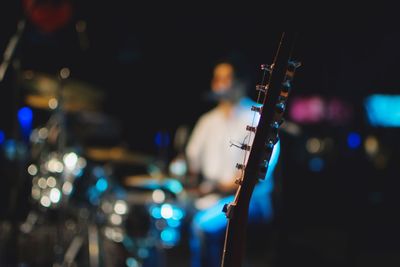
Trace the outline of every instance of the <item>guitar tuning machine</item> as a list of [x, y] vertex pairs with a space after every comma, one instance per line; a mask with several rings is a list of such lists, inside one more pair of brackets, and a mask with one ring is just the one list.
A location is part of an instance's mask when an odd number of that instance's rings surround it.
[[291, 60], [290, 62], [289, 60], [288, 66], [291, 70], [295, 70], [296, 69], [302, 65], [302, 63], [298, 61], [295, 61]]
[[273, 64], [271, 65], [265, 64], [261, 64], [260, 68], [261, 70], [271, 72], [273, 68]]
[[262, 108], [261, 107], [253, 106], [251, 107], [251, 111], [255, 111], [256, 112], [261, 113]]
[[246, 126], [246, 129], [247, 131], [256, 132], [256, 127], [252, 126], [248, 126], [250, 125]]
[[244, 170], [245, 169], [245, 165], [243, 164], [237, 163], [236, 166], [236, 168], [240, 170]]
[[256, 85], [256, 91], [260, 91], [264, 93], [266, 93], [268, 89], [268, 85], [264, 85], [260, 84], [258, 85]]

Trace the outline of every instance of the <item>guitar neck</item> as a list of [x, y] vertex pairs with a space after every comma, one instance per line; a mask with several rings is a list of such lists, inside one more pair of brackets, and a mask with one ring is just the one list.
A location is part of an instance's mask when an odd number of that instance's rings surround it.
[[228, 219], [221, 267], [238, 267], [242, 266], [246, 237], [249, 204], [255, 186], [260, 175], [261, 163], [265, 154], [265, 150], [267, 138], [272, 135], [274, 130], [271, 126], [275, 122], [276, 108], [276, 104], [281, 94], [282, 83], [285, 77], [292, 47], [294, 39], [294, 34], [283, 33], [274, 62], [268, 86], [268, 93], [264, 101], [260, 119], [257, 128], [247, 164], [242, 181], [236, 193], [234, 202], [229, 205], [227, 211], [227, 217]]

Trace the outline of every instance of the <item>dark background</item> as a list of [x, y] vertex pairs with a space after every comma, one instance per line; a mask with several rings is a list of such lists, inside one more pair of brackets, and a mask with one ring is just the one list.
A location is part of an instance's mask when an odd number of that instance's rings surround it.
[[[250, 76], [253, 85], [257, 82], [259, 64], [271, 62], [281, 32], [271, 24], [279, 16], [268, 13], [263, 16], [263, 6], [258, 7], [245, 6], [232, 11], [209, 8], [208, 12], [179, 11], [172, 6], [167, 10], [161, 5], [156, 9], [132, 5], [117, 0], [114, 4], [88, 1], [75, 1], [73, 18], [68, 25], [49, 34], [42, 33], [29, 22], [17, 53], [21, 60], [21, 69], [39, 71], [54, 74], [64, 66], [71, 68], [71, 78], [80, 79], [98, 87], [106, 93], [104, 111], [120, 120], [123, 130], [123, 139], [135, 150], [153, 152], [152, 139], [156, 132], [165, 129], [172, 135], [177, 126], [183, 124], [193, 124], [200, 114], [212, 105], [203, 101], [203, 94], [208, 91], [213, 65], [218, 59], [234, 54], [239, 54], [243, 60], [243, 67]], [[397, 80], [400, 38], [397, 31], [388, 30], [387, 24], [372, 16], [360, 29], [347, 28], [302, 31], [298, 41], [296, 55], [303, 63], [301, 74], [296, 79], [297, 90], [293, 94], [311, 94], [338, 95], [356, 102], [370, 92], [393, 92], [398, 88], [399, 78]], [[2, 4], [0, 47], [4, 50], [8, 40], [15, 31], [17, 20], [24, 15], [19, 1], [9, 1]], [[13, 75], [11, 70], [2, 86], [2, 113], [0, 126], [9, 136], [13, 117], [10, 106], [16, 104], [12, 99]], [[75, 29], [75, 22], [82, 19], [87, 22], [86, 36], [90, 45], [87, 50], [81, 50], [78, 35]], [[272, 22], [266, 26], [266, 17]], [[17, 103], [20, 107], [25, 103]]]
[[[365, 21], [359, 21], [360, 10], [345, 17], [350, 21], [357, 21], [362, 27], [332, 27], [344, 17], [337, 13], [324, 19], [323, 12], [311, 20], [313, 27], [300, 27], [295, 54], [303, 65], [296, 75], [293, 96], [320, 95], [326, 98], [338, 97], [351, 105], [354, 111], [352, 119], [346, 124], [339, 126], [326, 123], [311, 126], [303, 125], [301, 136], [282, 135], [283, 141], [280, 188], [283, 193], [283, 207], [279, 229], [282, 234], [279, 240], [284, 255], [282, 259], [289, 265], [303, 263], [314, 266], [398, 266], [400, 234], [396, 217], [398, 210], [399, 145], [397, 129], [374, 128], [368, 125], [362, 104], [364, 97], [372, 93], [399, 93], [400, 31], [392, 28], [396, 21], [392, 15], [378, 17], [375, 12], [369, 12]], [[245, 69], [254, 85], [258, 79], [259, 64], [271, 62], [280, 34], [279, 26], [282, 19], [271, 10], [246, 5], [230, 11], [225, 9], [215, 10], [213, 6], [208, 7], [208, 12], [182, 11], [170, 5], [169, 9], [133, 6], [119, 2], [100, 3], [93, 1], [75, 1], [72, 21], [65, 27], [50, 34], [41, 33], [32, 23], [28, 25], [17, 52], [22, 68], [54, 74], [62, 67], [70, 67], [72, 77], [99, 87], [107, 96], [102, 110], [117, 119], [122, 127], [121, 137], [115, 142], [123, 143], [134, 151], [152, 154], [158, 153], [153, 139], [158, 131], [166, 131], [172, 137], [179, 124], [193, 126], [198, 117], [213, 105], [204, 101], [204, 94], [209, 88], [213, 64], [222, 57], [233, 54], [240, 54]], [[14, 99], [15, 88], [12, 69], [0, 87], [0, 129], [5, 132], [7, 138], [13, 138], [15, 123], [15, 109], [25, 104]], [[363, 138], [371, 134], [376, 135], [381, 142], [389, 162], [384, 169], [377, 169], [362, 149], [352, 150], [347, 147], [346, 138], [349, 131], [357, 131]], [[308, 167], [309, 156], [304, 147], [307, 138], [316, 136], [334, 138], [334, 148], [326, 158], [326, 166], [322, 172], [311, 172]], [[0, 51], [4, 50], [9, 39], [15, 30], [17, 20], [23, 15], [19, 1], [4, 1], [1, 8], [0, 27]], [[86, 34], [91, 46], [86, 50], [81, 50], [74, 23], [81, 18], [87, 22]], [[322, 29], [317, 29], [319, 22], [330, 20], [329, 27], [321, 23]], [[172, 155], [174, 150], [169, 146]]]

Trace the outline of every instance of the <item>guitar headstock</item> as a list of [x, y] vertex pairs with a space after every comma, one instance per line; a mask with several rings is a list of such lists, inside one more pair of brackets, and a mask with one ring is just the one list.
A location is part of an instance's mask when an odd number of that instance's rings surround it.
[[[270, 128], [265, 136], [265, 143], [264, 148], [265, 152], [260, 163], [258, 179], [265, 179], [268, 169], [269, 164], [275, 144], [279, 141], [279, 129], [284, 121], [283, 115], [286, 109], [288, 97], [292, 88], [292, 83], [295, 75], [296, 69], [300, 67], [301, 63], [293, 60], [289, 60], [286, 67], [284, 77], [281, 83], [278, 98], [273, 105], [273, 118], [269, 126]], [[261, 116], [263, 112], [263, 108], [266, 104], [266, 100], [268, 99], [270, 92], [269, 93], [271, 79], [275, 64], [274, 63], [270, 65], [262, 64], [261, 66], [262, 76], [261, 83], [256, 85], [256, 90], [258, 93], [257, 103], [261, 105], [253, 105], [250, 110]], [[256, 134], [258, 127], [251, 125], [247, 125], [245, 129], [251, 133], [249, 134]], [[251, 146], [248, 144], [242, 144], [241, 148], [246, 151], [251, 151]], [[244, 164], [237, 163], [236, 168], [245, 171], [246, 167]], [[242, 179], [240, 178], [236, 180], [237, 185], [242, 183]]]
[[[224, 211], [228, 220], [221, 267], [240, 267], [243, 259], [243, 254], [249, 205], [254, 188], [259, 179], [264, 179], [267, 173], [274, 147], [279, 140], [279, 130], [280, 126], [283, 122], [283, 117], [287, 104], [288, 97], [292, 88], [292, 83], [296, 70], [301, 64], [291, 59], [292, 50], [295, 38], [295, 34], [288, 34], [284, 33], [281, 38], [275, 58], [271, 65], [261, 65], [263, 76], [261, 83], [256, 86], [258, 93], [257, 103], [262, 105], [256, 105], [251, 108], [252, 111], [258, 113], [260, 117], [257, 125], [250, 125], [246, 126], [250, 136], [246, 145], [240, 146], [245, 152], [244, 160], [242, 164], [238, 163], [236, 167], [242, 171], [242, 175], [236, 181], [239, 186], [235, 195], [233, 202], [224, 206]], [[254, 141], [250, 144], [251, 137], [254, 133]]]

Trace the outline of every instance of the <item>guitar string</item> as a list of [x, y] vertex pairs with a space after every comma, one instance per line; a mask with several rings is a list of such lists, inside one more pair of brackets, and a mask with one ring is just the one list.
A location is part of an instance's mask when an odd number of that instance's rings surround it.
[[[280, 50], [285, 33], [284, 32], [281, 36], [277, 51], [274, 56], [273, 62], [270, 67], [270, 71], [268, 71], [268, 68], [264, 68], [264, 69], [261, 82], [261, 89], [264, 85], [267, 72], [269, 72], [269, 78], [267, 83], [265, 87], [263, 102], [264, 103], [267, 96], [268, 85], [269, 85], [272, 74], [271, 76], [276, 61]], [[243, 161], [241, 166], [245, 166], [249, 152], [247, 148], [244, 153]], [[245, 137], [250, 136], [247, 140], [247, 147], [249, 147], [252, 140], [252, 137], [253, 133], [251, 130], [248, 135]], [[256, 111], [253, 111], [253, 117], [252, 121], [251, 126], [254, 127], [255, 121], [256, 116], [258, 111], [254, 110]], [[260, 101], [262, 90], [259, 89], [256, 103], [260, 105]], [[242, 168], [240, 174], [239, 180], [242, 181], [244, 177], [244, 174], [245, 168]], [[263, 107], [261, 105], [261, 111]], [[261, 118], [261, 113], [260, 116], [259, 121]]]

